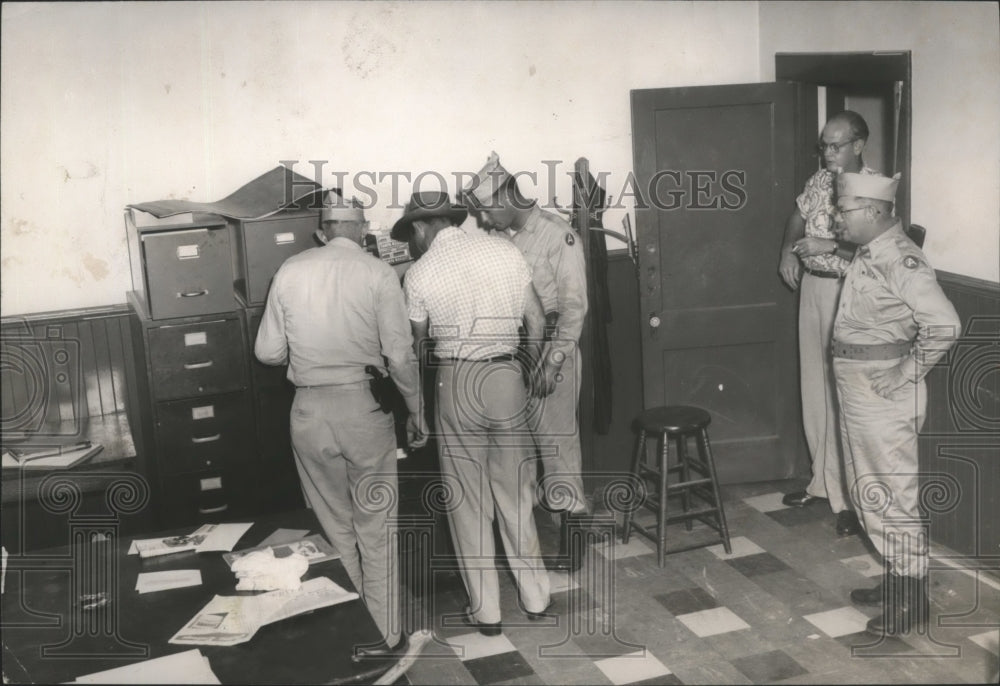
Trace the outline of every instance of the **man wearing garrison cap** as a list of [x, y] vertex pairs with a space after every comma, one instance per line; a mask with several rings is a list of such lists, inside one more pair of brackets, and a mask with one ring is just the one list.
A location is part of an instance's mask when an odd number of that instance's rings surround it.
[[922, 527], [919, 513], [918, 434], [925, 418], [926, 400], [924, 376], [955, 342], [960, 330], [959, 316], [941, 289], [922, 251], [904, 234], [900, 220], [891, 215], [899, 176], [892, 178], [846, 173], [838, 175], [836, 214], [838, 236], [860, 246], [848, 268], [834, 324], [831, 348], [841, 416], [841, 431], [847, 479], [865, 531], [885, 561], [884, 581], [875, 588], [851, 591], [851, 600], [862, 605], [881, 606], [881, 614], [868, 622], [868, 633], [898, 635], [922, 630], [929, 620], [927, 531]]
[[263, 364], [288, 364], [287, 378], [297, 387], [290, 418], [291, 442], [304, 494], [331, 543], [336, 547], [352, 583], [358, 588], [387, 645], [356, 651], [377, 654], [400, 642], [398, 577], [388, 524], [395, 513], [396, 496], [386, 508], [384, 491], [397, 492], [394, 415], [382, 412], [371, 391], [366, 366], [389, 372], [410, 412], [406, 428], [411, 447], [425, 444], [417, 365], [403, 295], [397, 275], [390, 266], [362, 249], [367, 226], [362, 209], [355, 203], [346, 203], [337, 191], [329, 191], [321, 215], [321, 229], [315, 233], [323, 246], [307, 250], [286, 260], [274, 276], [255, 344], [255, 355]]
[[494, 152], [465, 191], [469, 201], [481, 214], [487, 228], [503, 233], [520, 249], [532, 270], [532, 281], [546, 314], [546, 347], [536, 372], [531, 415], [535, 422], [535, 438], [544, 472], [542, 486], [546, 507], [560, 513], [560, 552], [550, 563], [554, 569], [576, 570], [582, 562], [583, 542], [571, 540], [571, 534], [586, 528], [588, 505], [584, 493], [581, 450], [577, 412], [581, 378], [579, 342], [588, 305], [584, 252], [575, 232], [561, 217], [540, 209], [536, 201], [529, 201], [522, 195], [514, 177], [500, 163], [498, 155]]
[[799, 291], [798, 332], [802, 424], [812, 464], [812, 478], [804, 490], [787, 494], [783, 504], [800, 507], [827, 502], [836, 517], [836, 533], [841, 536], [858, 534], [861, 529], [851, 503], [844, 477], [833, 376], [829, 352], [829, 341], [845, 270], [853, 254], [853, 245], [836, 242], [833, 228], [835, 178], [839, 172], [877, 174], [865, 165], [861, 157], [870, 133], [865, 120], [855, 112], [843, 111], [831, 117], [822, 130], [817, 147], [823, 166], [808, 179], [786, 224], [779, 273], [791, 289]]

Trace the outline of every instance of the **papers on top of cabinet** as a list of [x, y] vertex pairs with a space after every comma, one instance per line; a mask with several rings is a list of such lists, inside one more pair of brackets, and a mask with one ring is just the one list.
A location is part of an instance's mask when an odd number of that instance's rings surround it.
[[197, 648], [186, 651], [78, 677], [73, 683], [114, 684], [217, 684], [221, 683], [213, 672], [207, 659]]
[[185, 569], [154, 572], [138, 573], [135, 591], [141, 594], [151, 592], [201, 585], [202, 579], [200, 570], [194, 569]]
[[222, 524], [205, 524], [190, 534], [151, 539], [134, 539], [127, 554], [138, 554], [143, 558], [187, 551], [205, 552], [210, 551], [230, 551], [253, 523], [224, 523]]
[[304, 582], [298, 591], [276, 591], [250, 596], [216, 596], [168, 641], [172, 644], [216, 645], [228, 646], [240, 644], [250, 640], [262, 626], [306, 612], [359, 598], [357, 593], [348, 592], [330, 579], [325, 577], [318, 577]]

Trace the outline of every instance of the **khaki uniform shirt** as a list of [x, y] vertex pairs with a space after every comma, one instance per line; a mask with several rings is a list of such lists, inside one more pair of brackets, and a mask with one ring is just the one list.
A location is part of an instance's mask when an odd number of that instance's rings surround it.
[[579, 342], [588, 305], [585, 258], [582, 243], [576, 233], [568, 223], [559, 216], [540, 209], [536, 202], [524, 226], [518, 231], [509, 231], [509, 238], [521, 251], [531, 268], [533, 284], [546, 314], [557, 311], [559, 315], [558, 328], [560, 338], [565, 341]]
[[349, 239], [336, 237], [325, 246], [304, 251], [286, 260], [275, 275], [255, 343], [255, 355], [265, 364], [288, 364], [288, 379], [297, 386], [328, 386], [367, 383], [369, 377], [363, 368], [370, 364], [386, 372], [383, 356], [388, 360], [388, 370], [412, 413], [419, 408], [418, 371], [403, 294], [398, 277], [392, 267], [371, 255]]
[[914, 342], [913, 351], [907, 362], [907, 378], [918, 382], [958, 338], [961, 324], [959, 316], [937, 282], [935, 273], [922, 252], [903, 232], [901, 224], [897, 223], [890, 229], [859, 249], [847, 270], [833, 330], [833, 340], [843, 343], [868, 345], [885, 343]]

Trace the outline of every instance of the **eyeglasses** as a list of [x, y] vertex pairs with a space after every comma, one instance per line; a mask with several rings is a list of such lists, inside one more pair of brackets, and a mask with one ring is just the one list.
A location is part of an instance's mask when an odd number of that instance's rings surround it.
[[835, 154], [839, 154], [842, 149], [847, 146], [858, 140], [856, 137], [841, 143], [825, 143], [821, 141], [817, 143], [816, 148], [817, 152], [822, 155], [828, 152]]
[[835, 208], [833, 215], [835, 217], [840, 217], [854, 211], [869, 209], [867, 206], [860, 206], [862, 207], [849, 208], [845, 209]]

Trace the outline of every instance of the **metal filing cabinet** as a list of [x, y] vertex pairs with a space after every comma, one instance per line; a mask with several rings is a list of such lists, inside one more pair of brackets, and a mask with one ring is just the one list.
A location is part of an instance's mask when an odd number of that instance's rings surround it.
[[260, 219], [242, 220], [238, 219], [230, 220], [233, 231], [233, 268], [236, 290], [248, 305], [264, 305], [273, 276], [284, 261], [293, 255], [319, 245], [313, 234], [320, 228], [320, 213], [316, 210], [291, 209]]
[[260, 496], [267, 507], [280, 511], [302, 508], [304, 503], [297, 470], [291, 447], [289, 417], [296, 389], [286, 378], [287, 366], [264, 365], [253, 357], [253, 347], [264, 310], [264, 306], [246, 307], [247, 346], [251, 356], [251, 387], [257, 431], [256, 435], [261, 463], [261, 470], [267, 479], [268, 487]]
[[187, 222], [160, 221], [148, 226], [137, 226], [135, 210], [128, 208], [125, 213], [132, 272], [133, 288], [151, 318], [156, 320], [233, 311], [236, 306], [233, 291], [232, 251], [230, 233], [224, 218], [213, 215], [200, 215]]
[[260, 465], [252, 429], [254, 421], [243, 309], [237, 309], [224, 313], [158, 320], [151, 317], [138, 293], [129, 292], [133, 344], [142, 353], [146, 371], [139, 388], [146, 400], [141, 411], [143, 423], [151, 429], [143, 433], [153, 439], [147, 448], [151, 454], [153, 490], [161, 526], [178, 527], [227, 518], [252, 516], [259, 512]]

